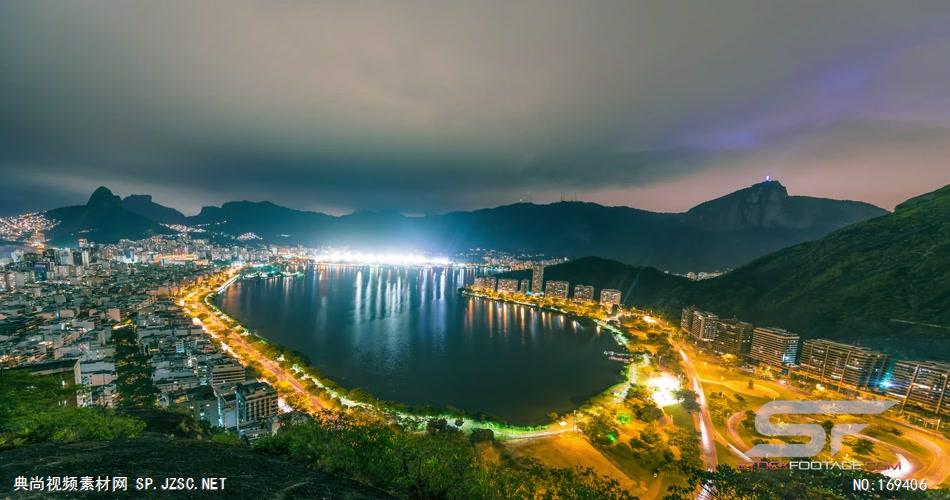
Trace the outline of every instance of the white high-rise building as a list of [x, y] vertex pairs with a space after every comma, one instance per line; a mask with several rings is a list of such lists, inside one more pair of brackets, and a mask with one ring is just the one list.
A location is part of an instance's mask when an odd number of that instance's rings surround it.
[[800, 337], [799, 335], [777, 327], [757, 327], [753, 330], [751, 347], [749, 356], [753, 361], [780, 368], [796, 362], [798, 355]]
[[544, 275], [544, 266], [539, 264], [532, 267], [532, 273], [531, 292], [535, 294], [542, 294], [544, 289], [543, 287], [544, 283], [543, 277]]
[[600, 304], [605, 306], [610, 307], [614, 305], [620, 305], [621, 303], [622, 294], [619, 290], [611, 289], [602, 289], [600, 295]]

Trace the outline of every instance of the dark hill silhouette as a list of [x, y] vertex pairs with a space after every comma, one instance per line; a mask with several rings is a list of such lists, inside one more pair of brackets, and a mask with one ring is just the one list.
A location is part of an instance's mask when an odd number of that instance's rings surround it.
[[[945, 341], [950, 331], [950, 185], [937, 190], [911, 199], [898, 206], [894, 213], [848, 226], [817, 240], [799, 244], [768, 254], [717, 278], [696, 282], [650, 269], [594, 257], [583, 258], [546, 268], [545, 278], [592, 285], [597, 289], [612, 288], [624, 291], [624, 302], [662, 311], [675, 319], [681, 307], [692, 304], [725, 317], [735, 317], [761, 325], [781, 326], [810, 337], [820, 337], [859, 343], [889, 352], [917, 358], [950, 360], [950, 345]], [[527, 270], [503, 274], [521, 277], [527, 276]]]
[[340, 217], [290, 209], [267, 202], [229, 202], [220, 207], [206, 207], [189, 221], [234, 236], [251, 231], [271, 243], [315, 245], [344, 245], [388, 250], [411, 249], [450, 254], [475, 247], [572, 257], [597, 255], [633, 264], [677, 271], [710, 270], [734, 267], [776, 249], [818, 238], [845, 225], [885, 214], [884, 210], [865, 203], [788, 195], [783, 185], [773, 181], [755, 185], [700, 205], [685, 213], [658, 213], [626, 207], [610, 207], [584, 202], [563, 202], [544, 205], [522, 203], [494, 208], [419, 217], [407, 217], [394, 212], [362, 212]]
[[187, 217], [178, 210], [159, 204], [153, 201], [151, 195], [142, 195], [134, 194], [126, 197], [122, 201], [122, 206], [127, 210], [143, 216], [155, 222], [163, 224], [187, 224]]
[[121, 239], [137, 240], [160, 234], [173, 234], [173, 231], [143, 216], [123, 208], [121, 199], [103, 186], [94, 191], [85, 205], [58, 208], [44, 213], [49, 218], [59, 222], [50, 232], [49, 237], [54, 244], [75, 245], [80, 237], [96, 242], [113, 243]]

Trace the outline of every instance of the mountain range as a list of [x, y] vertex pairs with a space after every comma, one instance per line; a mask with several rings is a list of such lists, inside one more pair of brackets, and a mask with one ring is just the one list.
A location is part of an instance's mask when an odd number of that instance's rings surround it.
[[818, 238], [847, 225], [888, 213], [868, 203], [789, 195], [785, 187], [776, 181], [762, 182], [707, 202], [681, 213], [660, 213], [620, 206], [612, 207], [583, 202], [563, 202], [544, 205], [521, 203], [492, 208], [410, 218], [394, 211], [372, 212], [367, 211], [341, 216], [291, 209], [268, 202], [237, 201], [203, 208], [198, 215], [189, 217], [154, 202], [148, 195], [134, 195], [121, 200], [103, 187], [96, 192], [105, 191], [117, 217], [90, 216], [92, 198], [85, 208], [71, 207], [49, 211], [46, 216], [62, 221], [54, 231], [54, 241], [61, 243], [80, 237], [103, 242], [169, 232], [162, 224], [183, 224], [203, 227], [214, 236], [232, 238], [251, 232], [265, 243], [314, 246], [327, 245], [390, 251], [410, 250], [450, 255], [473, 248], [487, 248], [518, 253], [573, 257], [596, 255], [642, 266], [651, 266], [676, 272], [731, 268], [780, 248]]
[[[610, 288], [623, 290], [625, 303], [658, 309], [675, 321], [682, 306], [694, 305], [726, 317], [734, 317], [760, 325], [780, 326], [809, 337], [829, 338], [922, 359], [950, 360], [950, 345], [945, 340], [950, 330], [950, 190], [948, 186], [899, 204], [894, 213], [848, 226], [817, 240], [801, 243], [763, 256], [719, 277], [701, 281], [692, 281], [655, 270], [594, 257], [579, 259], [545, 269], [545, 278], [595, 285], [595, 289]], [[527, 271], [515, 271], [501, 276], [526, 277]]]
[[140, 215], [160, 224], [180, 224], [184, 225], [188, 224], [188, 219], [184, 214], [175, 209], [161, 205], [153, 201], [151, 195], [132, 194], [121, 200], [122, 208]]
[[94, 242], [113, 243], [121, 239], [143, 239], [151, 236], [165, 234], [174, 234], [174, 231], [145, 216], [125, 208], [121, 199], [104, 186], [94, 191], [85, 205], [69, 206], [47, 211], [44, 216], [59, 222], [47, 235], [53, 243], [68, 244], [74, 245], [80, 237]]

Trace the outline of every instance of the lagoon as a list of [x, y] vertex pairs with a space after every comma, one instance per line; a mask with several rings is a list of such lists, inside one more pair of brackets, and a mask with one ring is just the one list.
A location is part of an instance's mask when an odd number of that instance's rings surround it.
[[360, 388], [380, 399], [418, 407], [457, 408], [471, 414], [481, 413], [501, 421], [523, 425], [546, 423], [548, 412], [567, 413], [621, 379], [622, 364], [605, 359], [603, 351], [618, 349], [613, 337], [594, 325], [530, 307], [461, 295], [457, 289], [474, 281], [476, 270], [470, 268], [321, 265], [308, 268], [301, 276], [238, 280], [215, 298], [218, 306], [260, 336], [305, 354], [321, 372], [345, 389]]

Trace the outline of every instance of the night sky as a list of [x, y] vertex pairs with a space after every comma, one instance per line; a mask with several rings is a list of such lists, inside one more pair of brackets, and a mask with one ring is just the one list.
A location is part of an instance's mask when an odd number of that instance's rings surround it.
[[563, 197], [674, 212], [771, 176], [783, 182], [791, 193], [867, 201], [889, 209], [902, 200], [950, 183], [950, 1], [670, 1], [282, 2], [88, 2], [25, 0], [0, 2], [0, 213], [81, 203], [97, 185], [107, 185], [120, 195], [151, 193], [157, 201], [193, 214], [203, 205], [238, 199], [268, 200], [296, 208], [342, 213], [365, 209], [397, 209], [409, 214], [493, 206], [525, 200], [550, 203]]

